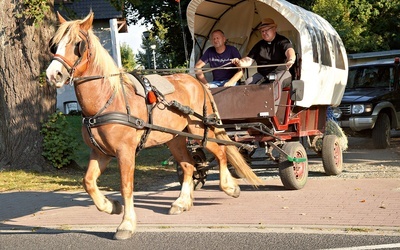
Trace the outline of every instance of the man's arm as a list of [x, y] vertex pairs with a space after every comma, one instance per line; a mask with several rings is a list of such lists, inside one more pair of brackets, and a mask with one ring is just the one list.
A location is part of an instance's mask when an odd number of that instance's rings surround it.
[[202, 70], [200, 69], [205, 66], [205, 64], [201, 59], [195, 64], [195, 68], [199, 70], [196, 70], [196, 78], [201, 82], [206, 85], [208, 85], [207, 79], [206, 79]]
[[224, 87], [233, 86], [241, 79], [243, 75], [243, 71], [242, 69], [238, 69], [237, 73], [227, 82], [224, 85]]
[[232, 63], [238, 66], [239, 67], [247, 67], [251, 66], [254, 61], [255, 60], [249, 57], [245, 57], [241, 59], [236, 58], [232, 59]]
[[[238, 70], [229, 81], [224, 84], [225, 87], [237, 85], [235, 84], [242, 78], [243, 74], [243, 69], [239, 68], [238, 69]], [[234, 58], [241, 58], [240, 52], [235, 47], [231, 46], [232, 48], [232, 55], [230, 55]], [[237, 63], [236, 65], [235, 63], [234, 65], [238, 67]]]
[[295, 52], [293, 48], [290, 48], [286, 50], [285, 54], [287, 59], [286, 62], [286, 66], [288, 70], [295, 62], [296, 58]]

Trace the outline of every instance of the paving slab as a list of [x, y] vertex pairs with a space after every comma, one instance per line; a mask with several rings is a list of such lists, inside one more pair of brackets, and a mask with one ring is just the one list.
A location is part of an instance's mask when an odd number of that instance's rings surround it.
[[[168, 211], [172, 202], [178, 197], [179, 191], [178, 187], [165, 190], [145, 192], [135, 192], [134, 199], [138, 222], [138, 229], [150, 227], [158, 228], [163, 227], [196, 227], [285, 228], [301, 227], [308, 228], [378, 228], [400, 232], [400, 178], [363, 179], [349, 179], [331, 178], [327, 179], [309, 179], [304, 189], [290, 191], [284, 189], [279, 179], [265, 179], [265, 185], [256, 189], [240, 181], [241, 193], [240, 198], [231, 198], [219, 189], [217, 181], [208, 181], [202, 190], [195, 191], [195, 197], [194, 206], [191, 210], [180, 215], [168, 215]], [[54, 192], [24, 191], [22, 192], [0, 192], [0, 230], [32, 230], [32, 228], [53, 228], [64, 229], [84, 227], [103, 228], [114, 231], [121, 221], [123, 215], [108, 215], [97, 210], [89, 196], [84, 192]], [[120, 192], [104, 192], [109, 197], [121, 201]]]

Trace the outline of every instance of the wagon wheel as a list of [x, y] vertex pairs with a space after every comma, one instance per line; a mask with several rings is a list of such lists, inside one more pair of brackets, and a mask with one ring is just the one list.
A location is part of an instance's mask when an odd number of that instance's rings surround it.
[[[248, 164], [251, 164], [252, 159], [251, 158], [255, 152], [256, 150], [255, 146], [252, 150], [253, 151], [249, 151], [243, 148], [241, 148], [240, 147], [239, 152], [244, 158]], [[250, 145], [255, 145], [253, 144], [252, 144]]]
[[[308, 173], [308, 161], [306, 152], [302, 144], [298, 142], [289, 142], [283, 145], [282, 150], [288, 154], [288, 156], [282, 154], [280, 155], [279, 172], [280, 177], [283, 184], [286, 189], [293, 190], [297, 190], [303, 188], [307, 181]], [[289, 160], [290, 157], [292, 161]]]
[[323, 136], [319, 135], [315, 136], [314, 136], [312, 140], [312, 144], [311, 144], [313, 149], [318, 156], [321, 156], [322, 154], [322, 148], [323, 140]]
[[[190, 152], [195, 162], [195, 168], [196, 168], [193, 174], [194, 190], [198, 190], [202, 188], [204, 186], [207, 176], [207, 170], [204, 166], [207, 162], [206, 156], [203, 150], [198, 148], [194, 151]], [[178, 162], [176, 166], [178, 176], [178, 180], [182, 186], [183, 178], [183, 171]]]
[[339, 138], [335, 135], [327, 135], [323, 137], [322, 152], [322, 160], [324, 169], [326, 174], [329, 175], [337, 175], [341, 173], [343, 169], [343, 160], [342, 149], [340, 145]]
[[228, 164], [228, 169], [232, 177], [238, 179], [243, 178], [241, 177], [237, 174], [237, 173], [235, 169], [232, 165]]

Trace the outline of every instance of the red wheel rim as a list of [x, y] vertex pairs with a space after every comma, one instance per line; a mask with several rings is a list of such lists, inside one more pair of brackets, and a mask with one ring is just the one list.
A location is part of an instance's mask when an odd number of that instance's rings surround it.
[[[293, 163], [293, 167], [294, 173], [296, 177], [296, 179], [302, 179], [304, 174], [306, 163], [307, 162], [302, 162], [298, 163]], [[295, 157], [298, 158], [302, 158], [304, 157], [300, 151], [297, 151]]]
[[338, 143], [339, 142], [335, 142], [334, 147], [334, 155], [333, 153], [334, 158], [334, 162], [336, 167], [338, 167], [340, 164], [342, 160], [342, 158], [341, 160], [342, 154], [340, 152], [340, 147]]

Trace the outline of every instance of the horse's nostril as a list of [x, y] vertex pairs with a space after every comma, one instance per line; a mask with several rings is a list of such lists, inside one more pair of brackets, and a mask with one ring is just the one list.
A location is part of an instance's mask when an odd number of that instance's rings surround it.
[[58, 70], [55, 78], [56, 81], [61, 81], [63, 78], [63, 74], [59, 71]]

